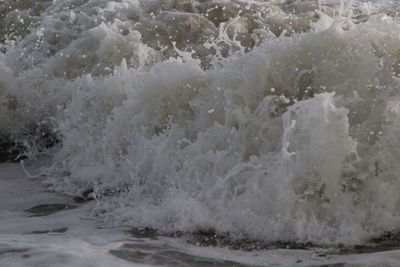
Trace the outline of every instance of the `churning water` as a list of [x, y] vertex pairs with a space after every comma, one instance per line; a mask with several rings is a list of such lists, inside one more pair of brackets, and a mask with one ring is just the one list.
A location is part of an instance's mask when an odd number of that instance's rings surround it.
[[400, 227], [400, 5], [395, 1], [229, 0], [0, 0], [0, 135], [4, 143], [14, 143], [30, 158], [49, 156], [52, 161], [38, 173], [53, 190], [76, 196], [89, 194], [97, 200], [93, 215], [108, 225], [150, 227], [163, 234], [211, 229], [234, 239], [247, 238], [268, 242], [285, 241], [321, 245], [356, 244]]

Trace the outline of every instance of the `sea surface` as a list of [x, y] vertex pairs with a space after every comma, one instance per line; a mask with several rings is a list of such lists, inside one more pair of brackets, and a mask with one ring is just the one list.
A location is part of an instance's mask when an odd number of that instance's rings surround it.
[[400, 266], [400, 134], [400, 1], [322, 0], [0, 0], [0, 162], [0, 217], [0, 266], [211, 266]]

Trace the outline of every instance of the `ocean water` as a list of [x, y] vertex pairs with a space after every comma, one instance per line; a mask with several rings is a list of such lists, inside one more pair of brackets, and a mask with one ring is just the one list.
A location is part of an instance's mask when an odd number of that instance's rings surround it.
[[[3, 155], [11, 152], [26, 161], [21, 167], [31, 179], [53, 191], [92, 202], [79, 211], [108, 229], [146, 229], [164, 238], [198, 233], [209, 234], [224, 240], [220, 245], [243, 242], [242, 250], [248, 249], [245, 240], [269, 245], [286, 244], [290, 247], [336, 248], [351, 247], [391, 236], [391, 241], [396, 240], [400, 222], [400, 5], [397, 1], [303, 0], [121, 0], [117, 1], [101, 0], [0, 0], [0, 143]], [[9, 244], [12, 237], [0, 236], [0, 243]], [[291, 257], [290, 252], [279, 258], [283, 265], [285, 257]], [[120, 258], [129, 257], [116, 251]], [[144, 264], [164, 264], [156, 261]]]

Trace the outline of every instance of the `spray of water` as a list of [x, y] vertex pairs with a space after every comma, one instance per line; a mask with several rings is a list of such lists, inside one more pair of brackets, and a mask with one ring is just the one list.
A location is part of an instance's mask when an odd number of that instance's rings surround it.
[[0, 102], [0, 135], [25, 147], [25, 154], [32, 157], [45, 153], [51, 155], [52, 163], [43, 170], [47, 182], [54, 190], [76, 195], [91, 188], [98, 199], [97, 215], [109, 223], [153, 227], [162, 232], [191, 231], [201, 228], [211, 228], [239, 237], [262, 239], [268, 241], [285, 240], [329, 244], [361, 242], [374, 235], [393, 230], [399, 225], [400, 95], [399, 90], [400, 62], [398, 9], [389, 2], [333, 1], [200, 1], [80, 0], [58, 1], [6, 1], [1, 2]]

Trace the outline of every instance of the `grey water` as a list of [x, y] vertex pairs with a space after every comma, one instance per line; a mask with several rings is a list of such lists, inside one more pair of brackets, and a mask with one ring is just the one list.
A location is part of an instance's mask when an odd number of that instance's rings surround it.
[[[1, 0], [0, 8], [0, 160], [20, 163], [4, 163], [3, 200], [0, 260], [10, 264], [59, 264], [54, 257], [67, 258], [66, 266], [75, 266], [80, 256], [97, 265], [96, 256], [106, 263], [118, 258], [121, 264], [177, 265], [210, 264], [210, 257], [218, 264], [273, 265], [352, 264], [359, 261], [358, 252], [366, 253], [369, 262], [396, 264], [399, 225], [400, 95], [399, 4], [395, 1], [271, 0], [267, 1], [239, 0], [83, 0], [51, 1]], [[125, 229], [153, 229], [163, 245], [147, 237], [132, 237]], [[205, 232], [199, 239], [207, 239], [210, 232], [216, 237], [209, 242], [197, 242], [183, 238]], [[137, 238], [147, 245], [140, 250], [129, 242]], [[14, 261], [28, 249], [36, 255]]]

